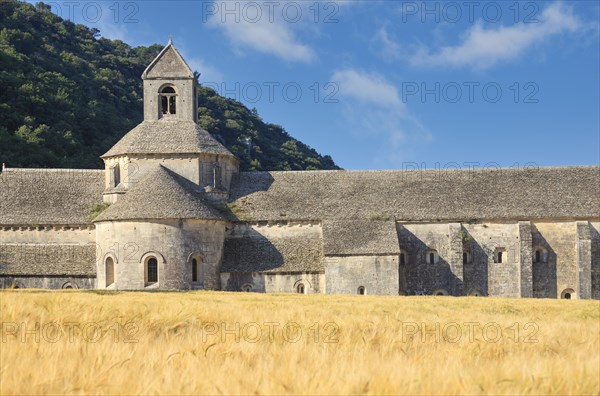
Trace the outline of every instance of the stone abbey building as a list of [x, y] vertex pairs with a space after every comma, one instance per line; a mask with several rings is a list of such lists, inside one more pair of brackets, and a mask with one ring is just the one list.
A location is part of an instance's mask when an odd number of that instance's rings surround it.
[[[600, 166], [513, 169], [436, 171], [344, 171], [238, 172], [238, 160], [221, 144], [197, 124], [197, 83], [193, 73], [170, 42], [143, 73], [144, 119], [103, 156], [105, 170], [3, 168], [0, 177], [0, 283], [5, 287], [40, 288], [91, 288], [115, 290], [176, 289], [203, 289], [236, 291], [397, 295], [463, 295], [600, 299]], [[93, 218], [94, 209], [102, 212]]]

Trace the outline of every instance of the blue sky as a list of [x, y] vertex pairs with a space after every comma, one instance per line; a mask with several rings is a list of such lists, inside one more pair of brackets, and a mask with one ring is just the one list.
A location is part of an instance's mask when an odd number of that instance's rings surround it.
[[202, 73], [201, 82], [256, 109], [265, 121], [283, 125], [290, 134], [324, 154], [330, 154], [344, 169], [399, 169], [413, 167], [415, 163], [428, 168], [456, 166], [522, 166], [533, 163], [540, 166], [600, 164], [599, 2], [591, 1], [555, 2], [484, 2], [341, 1], [335, 2], [291, 1], [222, 2], [188, 1], [88, 2], [48, 2], [59, 16], [100, 29], [103, 36], [122, 40], [132, 45], [166, 44], [169, 34], [192, 68]]

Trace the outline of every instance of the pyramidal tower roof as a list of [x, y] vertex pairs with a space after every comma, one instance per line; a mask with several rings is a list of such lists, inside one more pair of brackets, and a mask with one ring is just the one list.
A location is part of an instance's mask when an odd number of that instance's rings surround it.
[[127, 193], [98, 216], [93, 222], [120, 220], [167, 219], [192, 219], [225, 220], [225, 216], [210, 204], [205, 194], [198, 186], [161, 165], [159, 165], [142, 179]]
[[144, 121], [129, 132], [111, 148], [108, 152], [101, 156], [103, 158], [129, 154], [212, 154], [233, 156], [233, 154], [206, 131], [193, 121], [173, 120], [166, 118], [155, 121]]

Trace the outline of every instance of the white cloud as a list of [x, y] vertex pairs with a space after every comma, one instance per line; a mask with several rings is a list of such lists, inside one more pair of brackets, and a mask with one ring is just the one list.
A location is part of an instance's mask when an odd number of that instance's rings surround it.
[[364, 104], [373, 104], [379, 107], [404, 112], [404, 105], [400, 99], [397, 88], [378, 74], [365, 72], [354, 69], [345, 69], [334, 72], [330, 80], [338, 85], [340, 96], [357, 100]]
[[343, 105], [340, 122], [357, 137], [361, 139], [367, 138], [379, 142], [377, 153], [372, 159], [373, 165], [380, 168], [385, 167], [396, 168], [401, 166], [402, 162], [414, 160], [413, 155], [415, 147], [426, 143], [432, 140], [432, 136], [417, 119], [410, 115], [395, 86], [379, 74], [349, 68], [334, 72], [330, 80], [338, 84], [340, 101]]
[[379, 29], [375, 35], [375, 39], [378, 43], [380, 47], [380, 52], [382, 57], [386, 60], [393, 60], [397, 59], [401, 57], [401, 50], [400, 45], [389, 36], [388, 32], [385, 26]]
[[241, 8], [237, 15], [229, 15], [216, 13], [208, 20], [211, 26], [222, 29], [228, 38], [238, 51], [245, 48], [276, 56], [287, 61], [310, 62], [315, 58], [315, 52], [311, 47], [299, 41], [291, 28], [299, 24], [282, 19], [281, 11], [273, 13], [274, 17], [270, 16], [269, 10], [261, 10], [262, 16], [258, 18], [255, 13], [250, 14], [251, 10]]
[[188, 42], [183, 35], [181, 38], [175, 37], [173, 40], [174, 45], [180, 53], [192, 71], [201, 73], [199, 79], [200, 83], [212, 82], [213, 83], [221, 83], [224, 79], [224, 75], [217, 67], [213, 66], [203, 58], [196, 55], [198, 50], [196, 49], [190, 49]]
[[525, 53], [530, 47], [545, 40], [550, 37], [565, 32], [573, 32], [582, 28], [582, 23], [573, 14], [572, 9], [558, 2], [552, 4], [545, 9], [539, 17], [539, 23], [526, 23], [520, 22], [510, 26], [502, 26], [497, 28], [487, 29], [479, 22], [464, 34], [464, 40], [460, 45], [443, 47], [432, 53], [426, 47], [422, 47], [410, 57], [411, 64], [415, 66], [442, 66], [463, 67], [467, 66], [479, 69], [489, 68], [499, 62], [513, 60]]

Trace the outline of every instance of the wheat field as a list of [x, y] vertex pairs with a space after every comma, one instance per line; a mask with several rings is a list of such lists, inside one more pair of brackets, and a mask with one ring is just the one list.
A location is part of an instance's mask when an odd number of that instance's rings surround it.
[[8, 290], [0, 292], [0, 317], [2, 324], [0, 359], [0, 394], [425, 394], [546, 394], [599, 395], [600, 388], [600, 301], [432, 297], [395, 297], [233, 293], [215, 292], [140, 292], [106, 293], [79, 291], [46, 291]]

